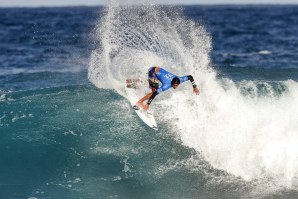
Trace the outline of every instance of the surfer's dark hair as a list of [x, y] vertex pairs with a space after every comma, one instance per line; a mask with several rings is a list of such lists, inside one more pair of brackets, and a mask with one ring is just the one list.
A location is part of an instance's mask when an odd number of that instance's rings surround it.
[[173, 87], [173, 84], [180, 84], [180, 79], [177, 77], [176, 77], [172, 79], [171, 84]]

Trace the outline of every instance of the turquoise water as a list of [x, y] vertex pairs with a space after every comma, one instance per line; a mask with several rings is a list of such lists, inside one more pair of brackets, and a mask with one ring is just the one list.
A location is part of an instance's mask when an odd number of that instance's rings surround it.
[[[206, 174], [199, 172], [199, 168], [191, 168], [195, 171], [189, 171], [189, 166], [183, 164], [191, 158], [196, 162], [201, 159], [193, 149], [184, 147], [169, 133], [165, 123], [160, 125], [161, 129], [157, 133], [144, 125], [136, 116], [125, 99], [113, 91], [109, 90], [99, 90], [90, 85], [42, 89], [33, 91], [21, 91], [12, 93], [2, 94], [1, 99], [2, 110], [1, 125], [2, 132], [1, 147], [1, 170], [3, 171], [1, 189], [1, 197], [8, 197], [16, 198], [33, 195], [38, 198], [57, 198], [61, 197], [74, 198], [92, 198], [96, 197], [109, 198], [152, 198], [195, 197], [204, 198], [201, 192], [194, 196], [192, 190], [197, 190], [197, 186], [208, 180], [203, 178]], [[222, 194], [214, 189], [213, 194], [218, 196]], [[175, 191], [171, 190], [174, 185]]]

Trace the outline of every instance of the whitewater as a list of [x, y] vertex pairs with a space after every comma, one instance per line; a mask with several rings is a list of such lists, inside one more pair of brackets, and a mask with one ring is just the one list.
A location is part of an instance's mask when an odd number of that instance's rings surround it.
[[[212, 168], [223, 171], [219, 176], [209, 173], [211, 181], [235, 181], [236, 184], [244, 181], [247, 186], [252, 187], [255, 193], [269, 193], [286, 188], [298, 190], [298, 83], [291, 79], [282, 81], [248, 80], [236, 81], [227, 77], [220, 77], [212, 62], [210, 55], [212, 48], [212, 38], [204, 26], [204, 22], [199, 23], [185, 17], [181, 8], [173, 7], [162, 7], [150, 4], [136, 6], [128, 5], [121, 5], [113, 0], [105, 10], [102, 18], [98, 21], [95, 39], [99, 40], [101, 46], [92, 52], [88, 70], [88, 76], [90, 81], [99, 88], [116, 90], [119, 94], [125, 97], [123, 90], [123, 83], [126, 78], [139, 78], [146, 80], [147, 71], [150, 66], [160, 66], [178, 75], [193, 75], [200, 89], [201, 95], [195, 96], [192, 92], [191, 85], [186, 83], [177, 89], [159, 95], [151, 106], [155, 113], [158, 123], [167, 125], [171, 136], [184, 146], [195, 149], [196, 155], [187, 161], [171, 163], [167, 169], [178, 167], [182, 165], [208, 173], [206, 168], [202, 164], [211, 165]], [[144, 85], [142, 94], [148, 92], [148, 88]]]

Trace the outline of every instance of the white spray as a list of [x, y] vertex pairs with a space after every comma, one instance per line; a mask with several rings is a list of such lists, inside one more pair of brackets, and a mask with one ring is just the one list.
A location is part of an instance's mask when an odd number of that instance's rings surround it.
[[[180, 138], [185, 146], [196, 148], [214, 168], [223, 170], [249, 181], [266, 177], [272, 179], [279, 186], [298, 188], [298, 82], [292, 81], [278, 82], [288, 89], [280, 96], [275, 95], [275, 90], [272, 85], [265, 82], [244, 81], [237, 84], [229, 79], [216, 79], [216, 72], [211, 69], [210, 65], [209, 54], [211, 50], [211, 39], [203, 26], [183, 17], [180, 9], [173, 7], [159, 7], [154, 5], [132, 6], [119, 5], [116, 1], [112, 1], [98, 25], [97, 36], [101, 43], [101, 48], [92, 54], [89, 69], [89, 80], [101, 88], [115, 89], [124, 96], [122, 89], [124, 80], [128, 77], [146, 79], [146, 73], [149, 67], [154, 65], [161, 66], [178, 75], [193, 74], [202, 92], [199, 97], [192, 94], [190, 85], [181, 86], [177, 91], [173, 92], [165, 99], [159, 96], [155, 103], [162, 104], [166, 119], [170, 123], [174, 117], [179, 119], [172, 125], [180, 130]], [[257, 95], [259, 83], [266, 88], [266, 96]], [[244, 95], [242, 91], [250, 89], [250, 95]]]

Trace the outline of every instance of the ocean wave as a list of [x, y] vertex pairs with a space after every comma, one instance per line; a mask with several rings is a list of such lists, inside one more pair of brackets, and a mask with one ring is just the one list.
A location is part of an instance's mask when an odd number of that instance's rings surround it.
[[[240, 178], [247, 182], [252, 182], [266, 179], [268, 185], [267, 190], [273, 192], [285, 188], [296, 189], [298, 185], [295, 180], [298, 176], [297, 163], [298, 150], [294, 143], [298, 142], [296, 134], [298, 128], [297, 89], [298, 85], [296, 81], [290, 80], [281, 82], [251, 81], [241, 81], [236, 82], [229, 78], [217, 79], [218, 75], [210, 63], [211, 39], [204, 27], [184, 18], [179, 10], [173, 10], [169, 13], [154, 6], [138, 7], [138, 11], [129, 7], [118, 7], [114, 1], [107, 9], [105, 15], [101, 20], [97, 35], [103, 47], [93, 52], [88, 71], [90, 81], [100, 88], [116, 89], [119, 94], [126, 96], [122, 89], [125, 78], [133, 76], [146, 79], [147, 67], [154, 65], [161, 66], [177, 74], [182, 75], [186, 73], [194, 76], [201, 90], [200, 97], [193, 96], [190, 89], [183, 85], [179, 91], [171, 92], [159, 97], [156, 101], [164, 120], [171, 124], [174, 135], [180, 138], [183, 145], [193, 148], [205, 158], [214, 169], [220, 170]], [[236, 54], [236, 56], [270, 56], [273, 52], [264, 50], [260, 50], [249, 54]], [[258, 185], [253, 188], [262, 193]], [[221, 180], [225, 179], [224, 174], [222, 174]]]
[[14, 75], [21, 74], [25, 74], [44, 73], [80, 73], [84, 70], [86, 70], [86, 68], [81, 66], [73, 66], [75, 67], [51, 68], [44, 68], [38, 67], [34, 68], [26, 67], [19, 68], [21, 67], [15, 67], [1, 68], [0, 71], [0, 76]]

